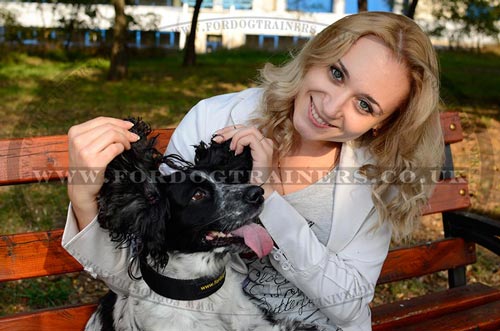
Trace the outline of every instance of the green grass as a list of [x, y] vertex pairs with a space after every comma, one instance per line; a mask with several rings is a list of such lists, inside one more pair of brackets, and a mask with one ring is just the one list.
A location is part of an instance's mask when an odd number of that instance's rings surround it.
[[0, 115], [10, 120], [2, 122], [0, 137], [20, 137], [29, 135], [64, 134], [72, 124], [78, 123], [99, 115], [126, 117], [130, 115], [139, 116], [159, 127], [175, 125], [190, 108], [200, 100], [214, 95], [240, 90], [253, 85], [257, 74], [257, 69], [270, 59], [277, 63], [282, 62], [287, 55], [240, 51], [233, 53], [221, 52], [216, 55], [199, 56], [199, 65], [194, 68], [181, 68], [181, 54], [173, 54], [160, 58], [134, 60], [130, 62], [128, 80], [121, 82], [107, 82], [105, 78], [108, 64], [107, 60], [92, 58], [69, 63], [60, 62], [21, 55], [11, 57], [0, 65]]
[[[289, 56], [285, 53], [270, 53], [246, 50], [216, 52], [198, 56], [199, 65], [194, 68], [181, 68], [181, 55], [177, 53], [151, 58], [139, 57], [130, 61], [128, 80], [121, 82], [107, 82], [105, 78], [109, 64], [107, 59], [76, 55], [70, 62], [65, 56], [51, 56], [45, 58], [18, 53], [0, 53], [0, 115], [3, 119], [0, 123], [0, 138], [61, 134], [65, 134], [70, 126], [100, 115], [119, 117], [140, 116], [157, 127], [174, 126], [192, 106], [202, 99], [218, 94], [238, 91], [254, 85], [259, 68], [268, 61], [277, 64], [284, 62]], [[448, 107], [460, 107], [476, 120], [492, 127], [499, 119], [500, 89], [500, 56], [488, 54], [441, 52], [440, 57], [442, 72], [442, 96]], [[44, 230], [63, 226], [65, 219], [68, 200], [64, 183], [52, 183], [48, 185], [26, 185], [0, 188], [0, 234]], [[79, 302], [78, 296], [91, 286], [96, 286], [96, 293], [101, 293], [98, 285], [81, 279], [81, 275], [68, 278], [52, 278], [0, 284], [0, 314], [32, 309], [70, 302]], [[443, 285], [444, 276], [437, 274], [422, 283], [411, 281], [377, 289], [380, 300], [390, 301], [407, 292], [416, 295]], [[498, 271], [498, 260], [488, 255], [471, 271], [478, 277], [491, 277], [490, 269]]]
[[441, 81], [442, 87], [441, 94], [444, 102], [451, 107], [460, 107], [467, 106], [475, 108], [480, 107], [496, 107], [496, 113], [492, 114], [498, 121], [499, 117], [500, 93], [499, 89], [500, 83], [500, 56], [493, 53], [480, 54], [465, 52], [456, 52], [446, 51], [439, 54], [441, 70]]

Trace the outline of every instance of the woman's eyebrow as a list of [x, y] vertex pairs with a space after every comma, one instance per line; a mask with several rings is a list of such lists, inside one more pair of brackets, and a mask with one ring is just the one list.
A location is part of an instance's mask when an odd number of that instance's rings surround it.
[[348, 78], [350, 78], [350, 76], [349, 72], [340, 59], [339, 61], [338, 61], [341, 68], [344, 73], [347, 77]]
[[[367, 94], [365, 94], [361, 95], [377, 106], [380, 110], [381, 116], [384, 112], [383, 110], [377, 101], [371, 96]], [[340, 59], [338, 62], [341, 69], [348, 79], [350, 78], [350, 76], [349, 72]]]

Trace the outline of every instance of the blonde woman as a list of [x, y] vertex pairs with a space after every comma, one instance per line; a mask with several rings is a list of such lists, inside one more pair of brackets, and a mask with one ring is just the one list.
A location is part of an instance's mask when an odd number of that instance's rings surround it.
[[[439, 168], [443, 160], [438, 108], [438, 66], [436, 56], [428, 37], [412, 20], [396, 14], [368, 12], [345, 17], [325, 29], [314, 38], [288, 63], [280, 67], [268, 65], [261, 71], [261, 87], [203, 100], [187, 114], [174, 133], [166, 152], [179, 154], [188, 160], [194, 159], [194, 146], [201, 140], [208, 141], [215, 133], [217, 141], [232, 139], [231, 148], [238, 154], [246, 145], [252, 149], [254, 174], [251, 181], [264, 187], [266, 200], [261, 220], [276, 244], [271, 254], [264, 258], [242, 261], [235, 256], [233, 267], [246, 276], [242, 288], [260, 307], [277, 316], [297, 319], [316, 324], [326, 330], [371, 330], [371, 322], [369, 305], [392, 237], [401, 238], [409, 235], [432, 189], [431, 170]], [[107, 236], [96, 224], [97, 205], [95, 201], [101, 183], [92, 186], [69, 184], [70, 208], [63, 244], [87, 269], [103, 279], [115, 290], [124, 292], [131, 281], [126, 274], [127, 259], [123, 252], [114, 249]], [[70, 128], [70, 167], [103, 167], [137, 138], [127, 131], [131, 124], [116, 119], [100, 118]]]

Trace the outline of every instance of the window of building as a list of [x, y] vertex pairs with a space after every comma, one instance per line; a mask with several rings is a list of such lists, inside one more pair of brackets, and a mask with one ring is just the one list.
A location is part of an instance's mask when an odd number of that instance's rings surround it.
[[251, 10], [252, 8], [252, 0], [223, 0], [223, 7], [224, 9], [228, 9], [232, 6], [233, 6], [238, 10]]
[[[213, 0], [203, 0], [201, 6], [201, 8], [213, 8]], [[196, 0], [182, 0], [183, 5], [185, 3], [187, 3], [190, 7], [194, 7], [196, 2]]]
[[333, 12], [332, 1], [333, 0], [287, 0], [287, 10], [291, 11], [314, 12]]

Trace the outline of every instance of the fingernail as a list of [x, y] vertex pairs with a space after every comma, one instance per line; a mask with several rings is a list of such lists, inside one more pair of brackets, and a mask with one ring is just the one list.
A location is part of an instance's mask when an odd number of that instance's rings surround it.
[[138, 141], [142, 138], [140, 136], [134, 133], [131, 133], [133, 138], [135, 141]]
[[221, 143], [224, 139], [224, 137], [222, 135], [218, 134], [215, 133], [212, 137], [212, 141], [213, 140], [218, 143]]
[[135, 124], [134, 123], [129, 121], [124, 121], [128, 124], [129, 128], [132, 128]]

